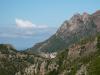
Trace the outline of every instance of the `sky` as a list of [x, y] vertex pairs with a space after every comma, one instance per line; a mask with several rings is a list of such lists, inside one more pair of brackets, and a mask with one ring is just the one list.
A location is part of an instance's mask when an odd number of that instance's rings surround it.
[[30, 47], [31, 47], [35, 44], [39, 42], [41, 42], [45, 40], [51, 36], [52, 36], [65, 20], [69, 20], [72, 16], [72, 15], [76, 13], [80, 13], [87, 12], [91, 14], [92, 13], [96, 11], [96, 10], [100, 10], [100, 0], [0, 0], [0, 43], [7, 43], [12, 44], [18, 49], [24, 49]]

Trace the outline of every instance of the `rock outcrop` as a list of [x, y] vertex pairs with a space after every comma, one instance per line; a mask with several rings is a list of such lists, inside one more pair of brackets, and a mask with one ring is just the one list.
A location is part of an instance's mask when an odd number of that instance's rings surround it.
[[73, 16], [71, 16], [73, 17], [69, 20], [64, 21], [64, 22], [54, 35], [50, 37], [50, 38], [43, 42], [39, 43], [35, 45], [31, 48], [26, 50], [28, 52], [53, 52], [62, 50], [67, 47], [68, 47], [73, 44], [77, 42], [81, 39], [83, 39], [87, 37], [91, 37], [97, 34], [98, 31], [99, 33], [100, 29], [100, 22], [99, 24], [100, 20], [99, 22], [100, 18], [100, 11], [98, 11], [92, 14], [89, 14], [85, 12], [86, 13], [80, 14], [78, 13]]

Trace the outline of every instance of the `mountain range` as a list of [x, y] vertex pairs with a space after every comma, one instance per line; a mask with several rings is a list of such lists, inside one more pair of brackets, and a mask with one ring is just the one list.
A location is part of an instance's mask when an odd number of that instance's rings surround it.
[[78, 13], [73, 16], [71, 16], [73, 17], [69, 20], [64, 21], [60, 28], [59, 28], [55, 34], [48, 39], [42, 42], [38, 43], [31, 48], [30, 48], [25, 51], [30, 52], [34, 52], [32, 53], [37, 52], [53, 52], [62, 50], [71, 46], [72, 44], [76, 43], [85, 38], [95, 36], [93, 35], [97, 35], [95, 34], [100, 31], [100, 20], [99, 22], [100, 18], [100, 12], [99, 10], [94, 13], [92, 14], [89, 14], [85, 12], [82, 14], [80, 14]]
[[48, 39], [43, 42], [37, 44], [32, 47], [27, 49], [23, 51], [17, 51], [12, 45], [8, 44], [0, 44], [0, 75], [99, 75], [100, 73], [100, 10], [99, 10], [92, 14], [85, 13], [81, 14], [77, 13], [69, 20], [64, 21], [60, 28], [57, 31], [57, 32]]

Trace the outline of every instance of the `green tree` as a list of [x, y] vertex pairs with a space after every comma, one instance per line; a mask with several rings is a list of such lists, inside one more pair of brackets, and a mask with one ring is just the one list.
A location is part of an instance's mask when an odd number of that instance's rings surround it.
[[97, 49], [100, 50], [100, 35], [98, 35], [97, 38]]

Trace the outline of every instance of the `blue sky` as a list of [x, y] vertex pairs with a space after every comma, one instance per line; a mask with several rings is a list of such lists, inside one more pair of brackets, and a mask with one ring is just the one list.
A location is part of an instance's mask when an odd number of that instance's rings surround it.
[[91, 14], [91, 13], [95, 12], [95, 11], [100, 9], [100, 0], [0, 0], [0, 43], [8, 43], [15, 44], [13, 45], [19, 49], [21, 49], [33, 46], [36, 43], [42, 41], [46, 39], [56, 32], [57, 28], [63, 23], [63, 21], [68, 19], [74, 14], [78, 12], [80, 13], [87, 12]]

